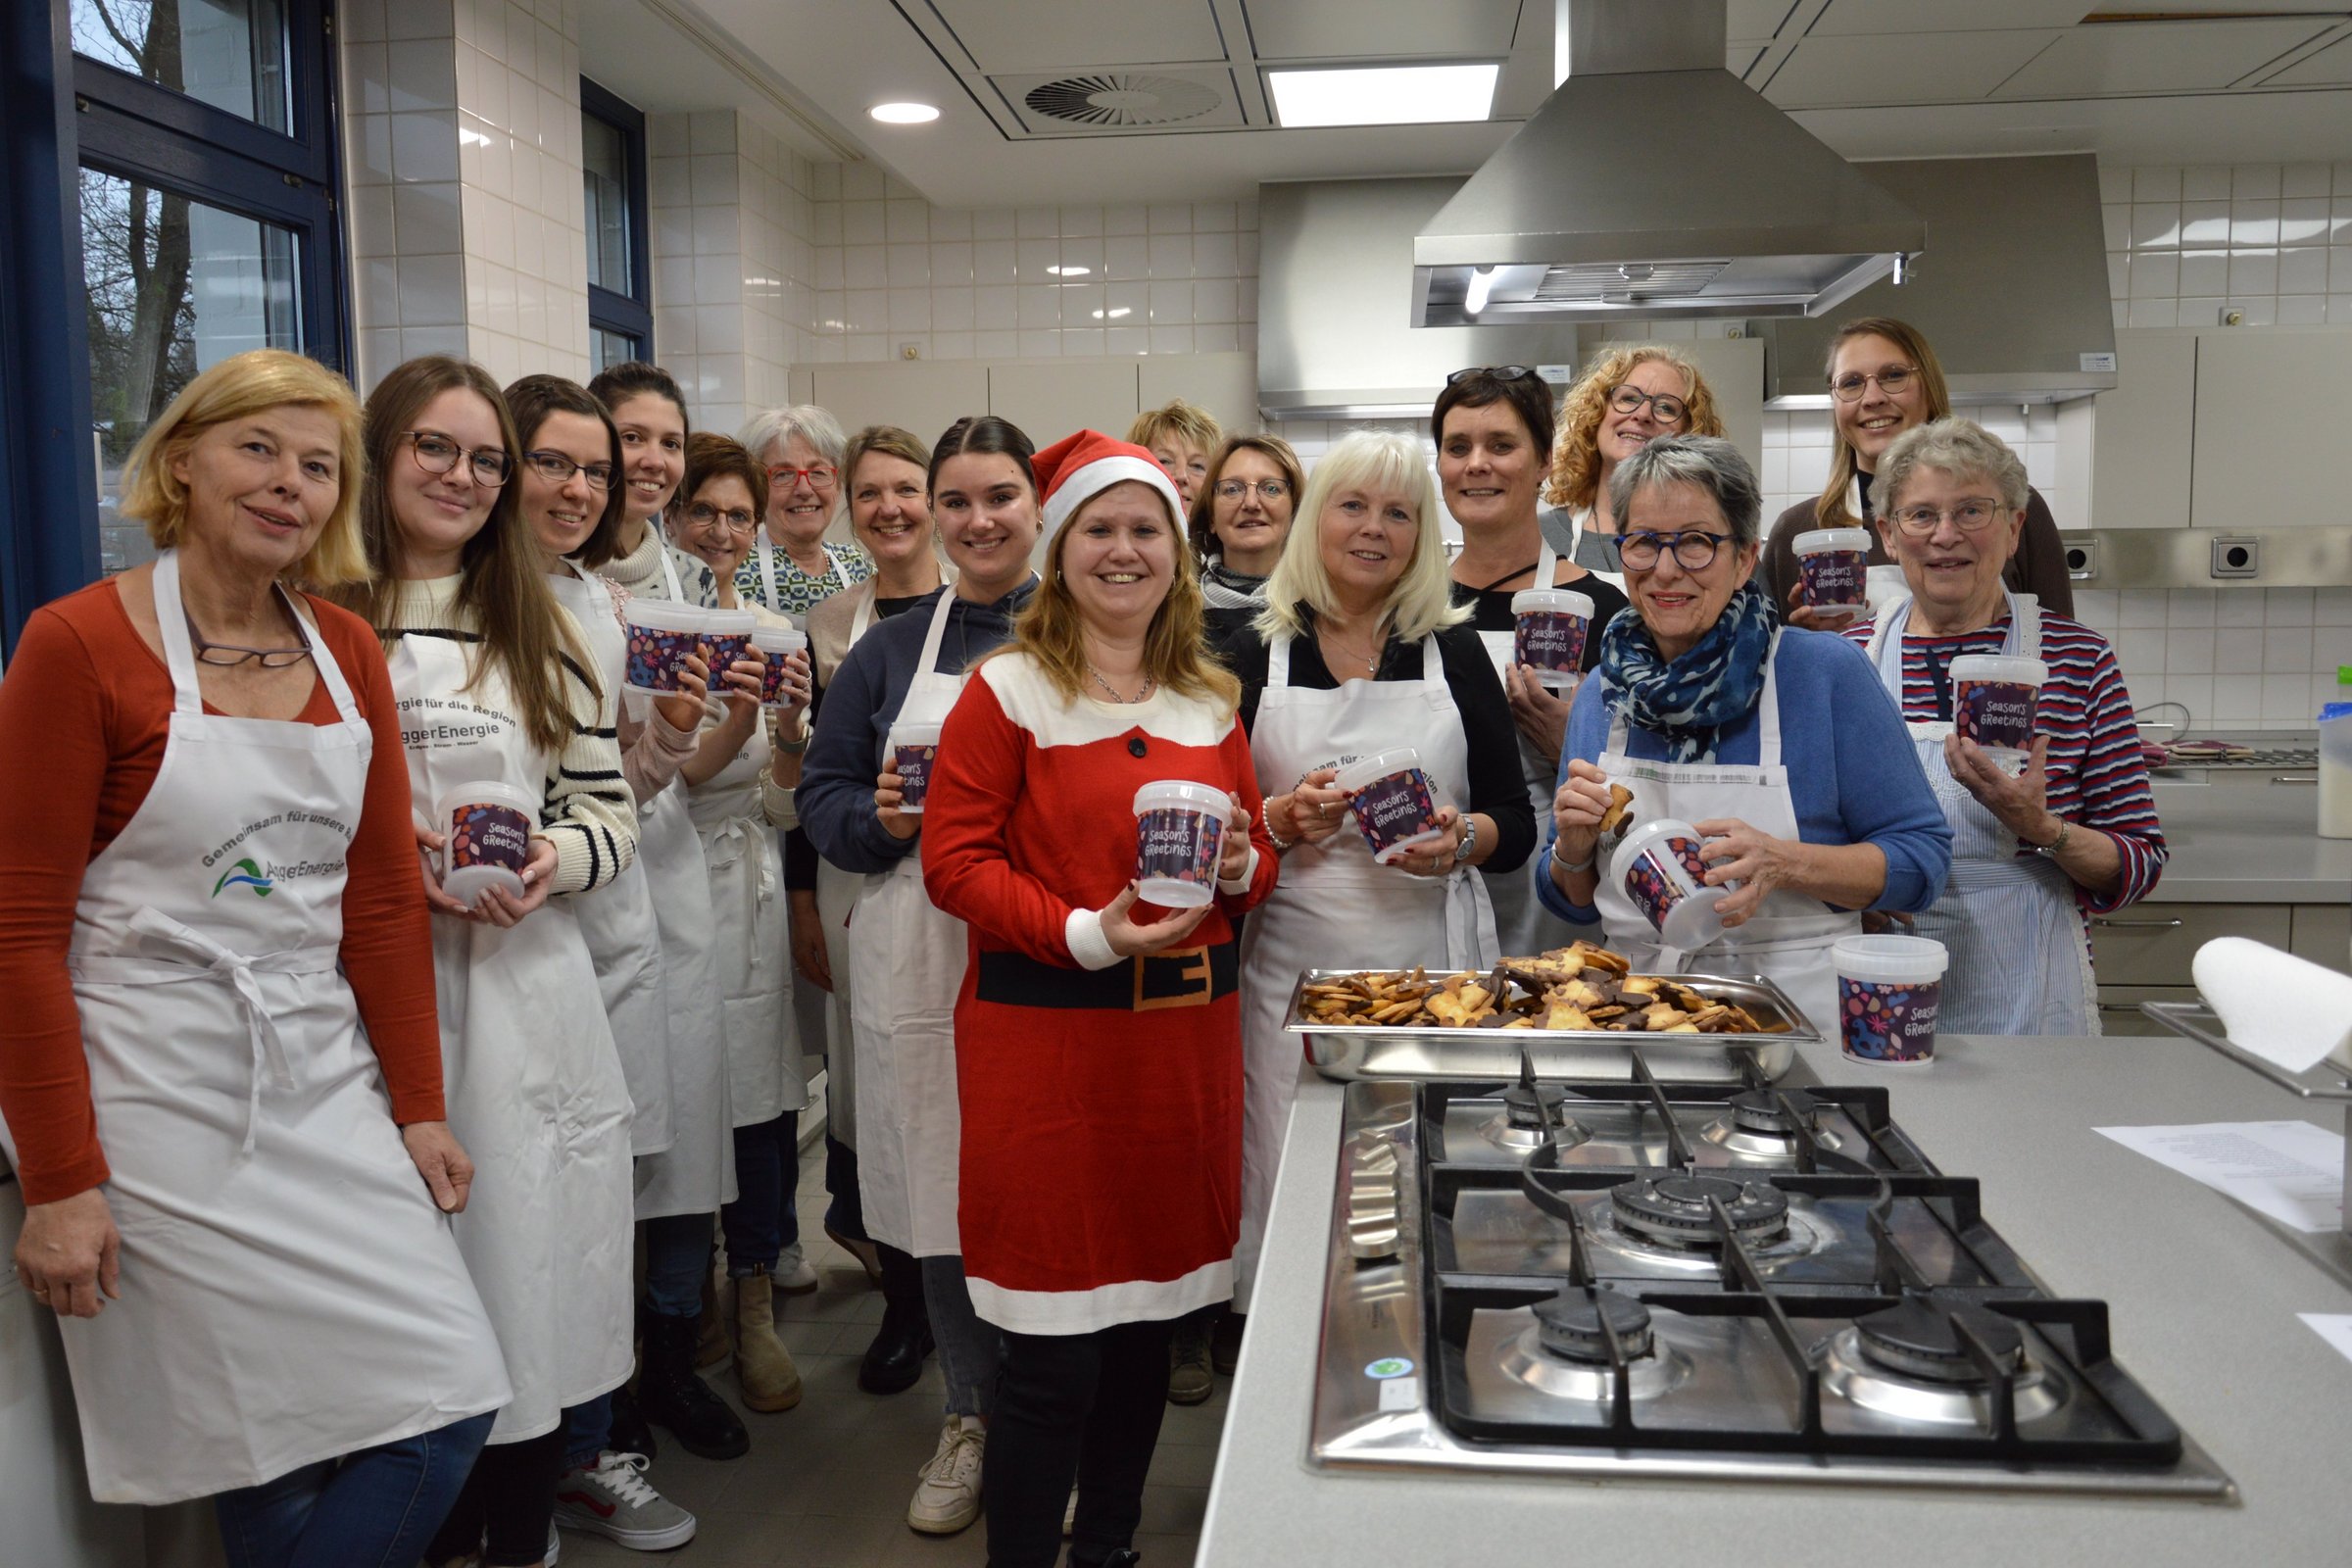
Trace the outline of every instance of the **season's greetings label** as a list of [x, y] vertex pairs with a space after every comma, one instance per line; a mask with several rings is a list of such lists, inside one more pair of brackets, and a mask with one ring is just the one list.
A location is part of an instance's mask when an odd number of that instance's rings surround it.
[[1517, 615], [1514, 651], [1514, 662], [1545, 672], [1572, 673], [1580, 668], [1585, 649], [1589, 623], [1587, 617], [1566, 612], [1532, 611]]
[[1956, 684], [1954, 703], [1954, 720], [1956, 733], [1980, 746], [2024, 752], [2031, 748], [2034, 722], [2038, 688], [2031, 683], [1967, 679]]
[[751, 633], [710, 633], [701, 639], [708, 650], [707, 659], [714, 682], [729, 669], [735, 661], [752, 659]]
[[901, 777], [902, 808], [917, 808], [923, 804], [938, 752], [937, 742], [917, 744], [902, 744], [894, 747], [894, 769]]
[[1628, 896], [1653, 927], [1662, 932], [1673, 907], [1689, 895], [1689, 890], [1668, 868], [1668, 860], [1661, 858], [1661, 851], [1681, 866], [1692, 888], [1704, 885], [1705, 865], [1699, 855], [1699, 841], [1674, 835], [1665, 839], [1660, 845], [1644, 851], [1628, 869], [1623, 882]]
[[675, 692], [680, 688], [678, 679], [685, 658], [698, 652], [701, 640], [699, 632], [689, 629], [667, 629], [629, 624], [627, 634], [624, 680], [626, 685], [643, 691]]
[[1838, 977], [1842, 1048], [1847, 1054], [1865, 1060], [1897, 1062], [1933, 1060], [1936, 1015], [1939, 1004], [1940, 982], [1885, 982]]
[[479, 865], [520, 872], [527, 861], [531, 821], [522, 810], [495, 803], [467, 803], [452, 808], [448, 852], [451, 870]]
[[1867, 603], [1867, 551], [1822, 550], [1797, 556], [1802, 582], [1804, 604], [1815, 607], [1859, 606]]
[[1350, 795], [1350, 807], [1375, 857], [1408, 840], [1438, 831], [1437, 808], [1430, 780], [1422, 769], [1414, 767], [1381, 776]]
[[1145, 811], [1138, 818], [1138, 879], [1158, 879], [1193, 884], [1206, 884], [1214, 881], [1226, 824], [1214, 814], [1185, 808], [1163, 807]]

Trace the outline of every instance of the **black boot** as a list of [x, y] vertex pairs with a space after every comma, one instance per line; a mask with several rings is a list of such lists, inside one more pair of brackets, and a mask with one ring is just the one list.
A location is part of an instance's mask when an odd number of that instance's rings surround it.
[[894, 1394], [907, 1389], [919, 1378], [924, 1357], [931, 1353], [934, 1343], [924, 1303], [919, 1263], [907, 1253], [883, 1244], [879, 1250], [886, 1307], [882, 1325], [862, 1357], [858, 1376], [858, 1388], [872, 1394]]
[[648, 1313], [645, 1319], [644, 1356], [638, 1382], [638, 1403], [645, 1419], [668, 1429], [687, 1451], [709, 1459], [732, 1459], [749, 1451], [748, 1433], [730, 1407], [702, 1382], [693, 1367], [698, 1332], [698, 1317]]
[[606, 1446], [613, 1451], [641, 1453], [650, 1460], [658, 1456], [654, 1434], [637, 1402], [632, 1384], [624, 1384], [612, 1393], [610, 1430]]

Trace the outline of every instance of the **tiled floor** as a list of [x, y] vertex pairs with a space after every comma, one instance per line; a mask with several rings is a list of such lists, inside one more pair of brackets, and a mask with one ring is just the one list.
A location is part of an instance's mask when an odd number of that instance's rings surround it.
[[[744, 1412], [728, 1366], [704, 1375], [741, 1413], [752, 1436], [751, 1453], [733, 1462], [701, 1461], [665, 1440], [647, 1479], [699, 1517], [698, 1535], [690, 1545], [656, 1558], [579, 1534], [564, 1534], [561, 1560], [564, 1567], [653, 1562], [813, 1568], [963, 1568], [986, 1563], [984, 1523], [948, 1539], [917, 1535], [904, 1520], [919, 1468], [933, 1452], [943, 1417], [943, 1392], [935, 1357], [915, 1387], [893, 1396], [868, 1396], [856, 1387], [856, 1366], [881, 1316], [882, 1300], [856, 1260], [827, 1242], [817, 1221], [824, 1208], [821, 1152], [803, 1163], [799, 1203], [808, 1254], [822, 1283], [812, 1295], [784, 1298], [782, 1337], [802, 1370], [807, 1392], [801, 1406], [778, 1415]], [[1199, 1407], [1169, 1407], [1147, 1491], [1138, 1547], [1148, 1568], [1187, 1568], [1193, 1562], [1231, 1381], [1220, 1377], [1210, 1401]]]

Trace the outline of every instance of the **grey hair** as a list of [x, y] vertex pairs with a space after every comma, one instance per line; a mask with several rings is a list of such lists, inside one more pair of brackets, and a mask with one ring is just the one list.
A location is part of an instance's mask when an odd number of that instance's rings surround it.
[[746, 423], [737, 440], [761, 464], [770, 464], [770, 452], [797, 436], [807, 441], [826, 463], [839, 469], [844, 460], [848, 440], [838, 420], [827, 410], [812, 404], [770, 409], [757, 414]]
[[1754, 469], [1733, 442], [1719, 436], [1686, 435], [1653, 439], [1617, 465], [1610, 482], [1611, 508], [1622, 532], [1632, 497], [1642, 489], [1681, 483], [1695, 484], [1708, 492], [1729, 525], [1735, 548], [1755, 544], [1760, 536], [1761, 491]]
[[2022, 514], [2028, 506], [2030, 489], [2026, 466], [2006, 443], [1973, 420], [1958, 416], [1946, 416], [1902, 432], [1880, 459], [1874, 486], [1884, 498], [1880, 507], [1882, 514], [1891, 514], [1905, 485], [1922, 469], [1934, 469], [1963, 480], [1983, 478], [1998, 489], [2000, 502], [2011, 514]]

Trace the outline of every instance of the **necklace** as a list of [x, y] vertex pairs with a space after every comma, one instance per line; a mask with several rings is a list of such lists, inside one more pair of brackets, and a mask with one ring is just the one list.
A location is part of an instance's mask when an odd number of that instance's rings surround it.
[[1322, 638], [1350, 660], [1362, 659], [1366, 676], [1376, 675], [1381, 648], [1378, 625], [1375, 623], [1373, 644], [1369, 653], [1363, 653], [1340, 641], [1335, 631], [1327, 624], [1319, 625], [1318, 629]]
[[1110, 698], [1112, 702], [1124, 705], [1140, 704], [1148, 700], [1155, 688], [1155, 679], [1146, 674], [1140, 693], [1132, 699], [1125, 696], [1090, 663], [1087, 667], [1093, 679]]

